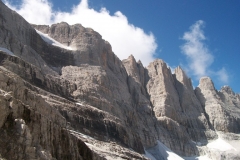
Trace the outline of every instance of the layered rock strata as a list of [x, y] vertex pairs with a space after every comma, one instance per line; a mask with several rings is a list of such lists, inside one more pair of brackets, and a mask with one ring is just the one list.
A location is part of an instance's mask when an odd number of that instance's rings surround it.
[[[182, 156], [191, 156], [210, 153], [204, 148], [208, 141], [218, 137], [216, 131], [234, 134], [240, 132], [240, 96], [232, 91], [230, 87], [225, 86], [217, 92], [210, 78], [202, 78], [198, 87], [194, 91], [191, 81], [180, 67], [176, 68], [174, 75], [164, 61], [158, 59], [151, 63], [146, 68], [132, 56], [122, 61], [114, 54], [109, 43], [101, 38], [100, 34], [89, 28], [84, 28], [81, 24], [71, 25], [63, 22], [49, 26], [45, 25], [31, 25], [15, 12], [8, 8], [0, 1], [0, 47], [4, 49], [0, 53], [0, 136], [4, 138], [0, 139], [0, 158], [15, 159], [147, 159], [143, 156], [144, 150], [155, 146], [160, 141], [176, 153]], [[40, 31], [73, 50], [69, 50], [49, 44], [38, 34]]]

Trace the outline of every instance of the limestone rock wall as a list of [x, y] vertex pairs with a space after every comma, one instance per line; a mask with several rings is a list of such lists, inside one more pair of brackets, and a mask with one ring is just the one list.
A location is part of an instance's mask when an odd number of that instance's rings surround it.
[[239, 127], [240, 122], [239, 101], [238, 95], [234, 95], [236, 94], [231, 90], [231, 88], [225, 86], [219, 91], [216, 90], [213, 83], [210, 78], [206, 77], [202, 78], [201, 78], [199, 86], [197, 87], [195, 92], [199, 99], [206, 112], [206, 116], [209, 120], [211, 124], [214, 128], [215, 129], [219, 131], [228, 132], [238, 133], [240, 132]]
[[[144, 76], [139, 81], [129, 76], [123, 64], [115, 55], [112, 51], [110, 44], [102, 39], [100, 35], [91, 29], [84, 28], [80, 25], [75, 25], [71, 26], [65, 23], [61, 23], [51, 26], [39, 26], [33, 25], [36, 29], [46, 33], [53, 38], [66, 45], [68, 45], [64, 42], [70, 41], [69, 46], [78, 49], [74, 53], [75, 66], [64, 66], [61, 70], [61, 77], [68, 80], [77, 85], [77, 89], [72, 93], [75, 100], [80, 102], [83, 101], [90, 105], [107, 112], [118, 119], [118, 125], [114, 120], [112, 124], [106, 122], [104, 125], [111, 127], [111, 125], [116, 126], [116, 133], [115, 138], [119, 136], [119, 140], [124, 144], [140, 152], [143, 152], [143, 146], [153, 146], [158, 138], [157, 131], [155, 127], [156, 122], [152, 116], [152, 109], [149, 101], [147, 97], [147, 93], [144, 86], [145, 77]], [[102, 128], [102, 131], [107, 137], [112, 138], [114, 137], [110, 130]], [[144, 74], [145, 69], [141, 65], [141, 74]], [[144, 93], [139, 93], [140, 90]], [[139, 138], [141, 139], [139, 143]]]
[[0, 118], [1, 125], [0, 132], [1, 139], [0, 144], [0, 150], [1, 156], [7, 159], [40, 159], [44, 160], [55, 159], [92, 159], [93, 155], [92, 151], [80, 140], [70, 134], [66, 129], [67, 123], [64, 117], [54, 108], [49, 105], [42, 97], [31, 90], [26, 86], [27, 82], [24, 82], [21, 78], [7, 70], [0, 68], [0, 83], [1, 93], [0, 97], [1, 107], [1, 113], [5, 113]]
[[[15, 159], [115, 159], [119, 158], [140, 159], [145, 159], [142, 155], [145, 149], [156, 145], [158, 139], [176, 153], [182, 156], [193, 156], [202, 154], [200, 147], [205, 146], [209, 141], [218, 137], [216, 131], [235, 133], [240, 133], [240, 96], [232, 91], [227, 85], [217, 92], [210, 78], [205, 77], [201, 79], [198, 87], [194, 90], [190, 80], [181, 67], [177, 67], [173, 74], [163, 60], [158, 59], [151, 63], [146, 68], [132, 56], [122, 61], [113, 53], [111, 46], [107, 41], [103, 40], [100, 34], [89, 28], [84, 28], [81, 24], [69, 25], [64, 22], [49, 26], [45, 25], [31, 25], [15, 12], [10, 10], [0, 1], [0, 47], [10, 50], [14, 55], [10, 55], [0, 50], [0, 136], [4, 138], [0, 139], [0, 158]], [[35, 29], [44, 33], [66, 46], [72, 47], [72, 51], [47, 44], [37, 33]]]
[[35, 65], [45, 72], [53, 75], [57, 74], [52, 70], [51, 70], [41, 56], [42, 50], [46, 45], [39, 35], [36, 32], [26, 20], [25, 20], [19, 15], [16, 12], [12, 11], [3, 4], [3, 2], [0, 2], [0, 19], [1, 17], [0, 24], [0, 44], [2, 48], [6, 48], [25, 61]]
[[165, 135], [160, 132], [159, 139], [167, 146], [176, 152], [182, 155], [191, 155], [198, 154], [197, 148], [191, 142], [191, 140], [202, 143], [206, 143], [208, 138], [204, 132], [208, 132], [214, 134], [209, 128], [207, 121], [203, 113], [202, 108], [195, 95], [190, 81], [185, 74], [181, 68], [176, 68], [174, 76], [171, 72], [166, 63], [161, 60], [157, 60], [149, 64], [148, 69], [149, 79], [147, 85], [147, 91], [148, 91], [155, 115], [158, 121], [158, 128], [160, 128], [171, 135]]

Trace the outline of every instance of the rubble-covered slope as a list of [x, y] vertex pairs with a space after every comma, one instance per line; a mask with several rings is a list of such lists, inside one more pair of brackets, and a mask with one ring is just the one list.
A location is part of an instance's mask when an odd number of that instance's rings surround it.
[[[63, 22], [49, 26], [45, 25], [31, 25], [15, 12], [8, 8], [0, 1], [0, 103], [0, 153], [0, 158], [11, 159], [148, 159], [144, 155], [146, 150], [166, 159], [162, 152], [154, 151], [160, 143], [165, 148], [169, 148], [180, 156], [188, 157], [206, 155], [213, 159], [225, 154], [229, 159], [229, 153], [216, 152], [206, 147], [208, 142], [218, 138], [218, 131], [231, 135], [232, 140], [239, 142], [237, 136], [240, 132], [240, 96], [232, 91], [230, 87], [223, 87], [221, 91], [216, 91], [213, 84], [209, 78], [202, 78], [198, 87], [194, 91], [191, 81], [180, 67], [176, 68], [174, 75], [163, 60], [156, 60], [144, 68], [140, 61], [136, 62], [133, 56], [121, 61], [113, 52], [109, 43], [101, 38], [100, 34], [89, 28], [84, 28], [81, 24], [71, 25]], [[238, 149], [231, 154], [238, 158]]]

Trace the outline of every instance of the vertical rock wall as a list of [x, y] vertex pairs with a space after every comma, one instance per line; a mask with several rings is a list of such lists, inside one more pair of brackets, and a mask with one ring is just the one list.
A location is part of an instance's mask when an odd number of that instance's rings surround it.
[[[175, 152], [183, 156], [199, 155], [199, 145], [205, 145], [208, 141], [217, 137], [216, 131], [240, 133], [240, 96], [232, 91], [230, 87], [225, 86], [217, 92], [210, 78], [205, 77], [201, 79], [198, 87], [194, 91], [191, 81], [180, 67], [176, 68], [174, 75], [163, 60], [157, 59], [146, 68], [132, 56], [122, 61], [113, 53], [111, 46], [107, 41], [103, 40], [100, 34], [89, 28], [84, 28], [81, 24], [72, 25], [62, 22], [51, 26], [41, 25], [30, 25], [20, 16], [6, 7], [1, 1], [0, 4], [0, 47], [11, 51], [14, 55], [10, 55], [0, 50], [0, 136], [4, 138], [0, 139], [0, 156], [9, 159], [106, 159], [106, 154], [103, 150], [94, 148], [94, 143], [102, 141], [110, 146], [116, 143], [119, 149], [115, 155], [109, 154], [111, 158], [121, 157], [122, 152], [130, 158], [142, 157], [139, 153], [144, 153], [144, 148], [156, 146], [158, 139]], [[37, 33], [34, 28], [48, 35], [64, 45], [72, 48], [75, 50], [68, 50], [47, 44]], [[78, 136], [80, 132], [92, 137], [91, 142], [85, 142]]]

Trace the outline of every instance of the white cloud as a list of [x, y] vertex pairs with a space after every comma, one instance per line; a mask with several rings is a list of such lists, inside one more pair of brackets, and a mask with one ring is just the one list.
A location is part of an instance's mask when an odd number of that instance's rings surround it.
[[229, 76], [225, 68], [222, 68], [222, 69], [216, 72], [216, 76], [218, 77], [219, 81], [226, 83], [228, 83], [229, 79]]
[[171, 73], [174, 73], [175, 71], [176, 66], [172, 66], [167, 63], [166, 63], [168, 68], [171, 70]]
[[210, 67], [214, 61], [214, 57], [211, 53], [206, 45], [205, 46], [204, 40], [206, 40], [206, 38], [202, 29], [204, 26], [204, 21], [200, 20], [194, 24], [190, 27], [190, 31], [184, 33], [182, 39], [186, 41], [186, 43], [185, 44], [181, 46], [181, 50], [184, 55], [186, 55], [186, 57], [188, 61], [187, 68], [188, 72], [198, 78], [205, 76], [217, 76], [217, 77], [220, 81], [224, 83], [228, 83], [228, 76], [227, 72], [224, 67], [221, 70], [217, 71], [212, 71]]
[[115, 12], [114, 15], [110, 15], [109, 11], [105, 8], [103, 8], [99, 11], [94, 10], [88, 6], [88, 0], [82, 0], [77, 6], [73, 6], [72, 11], [68, 12], [54, 11], [52, 8], [52, 4], [47, 0], [22, 0], [21, 5], [17, 7], [9, 3], [9, 1], [5, 0], [5, 3], [11, 8], [15, 10], [27, 20], [28, 22], [36, 24], [51, 24], [60, 22], [64, 21], [70, 24], [74, 24], [79, 23], [86, 27], [89, 27], [100, 33], [105, 40], [109, 41], [112, 46], [113, 50], [117, 56], [121, 59], [126, 59], [131, 53], [137, 60], [140, 59], [145, 66], [154, 60], [154, 54], [156, 50], [157, 46], [153, 33], [145, 33], [144, 30], [129, 23], [127, 17], [119, 11]]
[[52, 4], [46, 0], [22, 0], [21, 4], [19, 6], [15, 6], [10, 3], [9, 1], [5, 0], [4, 1], [4, 3], [12, 9], [16, 11], [28, 21], [28, 22], [38, 24], [51, 24], [52, 22], [52, 18], [54, 15], [53, 11], [52, 10]]

